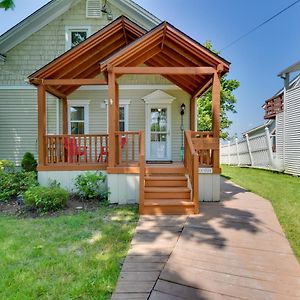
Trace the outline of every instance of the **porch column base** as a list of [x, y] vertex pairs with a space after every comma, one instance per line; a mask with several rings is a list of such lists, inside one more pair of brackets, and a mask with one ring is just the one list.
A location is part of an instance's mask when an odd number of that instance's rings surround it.
[[198, 179], [199, 185], [198, 183], [199, 189], [199, 201], [204, 202], [216, 202], [220, 201], [220, 174], [207, 174], [199, 173]]

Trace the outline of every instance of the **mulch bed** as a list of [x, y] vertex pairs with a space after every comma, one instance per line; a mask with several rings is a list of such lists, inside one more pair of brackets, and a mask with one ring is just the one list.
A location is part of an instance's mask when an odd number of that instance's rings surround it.
[[65, 207], [57, 211], [50, 212], [41, 214], [27, 209], [22, 206], [18, 205], [17, 199], [12, 199], [6, 202], [0, 201], [0, 215], [10, 215], [22, 217], [26, 218], [47, 217], [52, 217], [60, 215], [72, 215], [78, 213], [82, 211], [93, 211], [97, 210], [100, 206], [100, 202], [96, 199], [84, 201], [76, 195], [71, 194]]

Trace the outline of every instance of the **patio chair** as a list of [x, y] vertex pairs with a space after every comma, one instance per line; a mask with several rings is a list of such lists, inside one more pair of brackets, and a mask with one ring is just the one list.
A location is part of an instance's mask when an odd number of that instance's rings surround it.
[[[108, 153], [107, 148], [107, 146], [102, 146], [100, 150], [100, 153], [98, 157], [98, 162], [107, 162]], [[122, 136], [121, 139], [121, 149], [123, 149], [126, 144], [128, 139], [127, 138], [126, 136]]]
[[87, 147], [79, 146], [76, 138], [69, 137], [64, 140], [65, 158], [68, 161], [66, 162], [71, 162], [71, 163], [80, 161], [80, 156], [85, 156], [87, 153]]

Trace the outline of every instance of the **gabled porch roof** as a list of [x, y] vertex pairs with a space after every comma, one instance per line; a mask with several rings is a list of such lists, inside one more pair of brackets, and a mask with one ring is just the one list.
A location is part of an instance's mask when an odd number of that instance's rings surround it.
[[[48, 80], [49, 85], [45, 84], [47, 91], [52, 94], [60, 98], [65, 98], [80, 86], [84, 84], [93, 84], [93, 81], [86, 80], [81, 83], [75, 80], [78, 79], [90, 79], [96, 77], [100, 72], [99, 62], [105, 59], [117, 51], [143, 35], [146, 31], [142, 28], [124, 16], [121, 16], [113, 22], [97, 32], [79, 45], [73, 48], [29, 76], [30, 83], [37, 85], [41, 84], [41, 81]], [[107, 84], [106, 79], [94, 81], [94, 84]], [[71, 82], [59, 81], [60, 79], [76, 79]], [[50, 84], [50, 79], [54, 79], [57, 81]]]
[[206, 75], [203, 68], [202, 72], [193, 68], [196, 67], [210, 67], [216, 70], [221, 68], [220, 73], [222, 75], [228, 72], [230, 63], [194, 40], [167, 22], [163, 22], [155, 28], [142, 36], [129, 45], [115, 53], [100, 63], [102, 73], [108, 71], [112, 67], [128, 67], [141, 65], [143, 64], [149, 67], [179, 67], [191, 68], [190, 75], [186, 72], [179, 74], [180, 72], [167, 74], [159, 73], [194, 97], [201, 94], [211, 85], [212, 79], [212, 72], [208, 71]]

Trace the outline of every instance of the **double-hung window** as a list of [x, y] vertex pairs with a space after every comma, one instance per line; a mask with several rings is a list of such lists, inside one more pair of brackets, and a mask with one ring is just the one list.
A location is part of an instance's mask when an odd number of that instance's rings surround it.
[[89, 131], [89, 101], [69, 101], [69, 133], [72, 134], [87, 134]]
[[[119, 126], [118, 130], [121, 131], [128, 131], [129, 126], [128, 125], [128, 115], [129, 105], [131, 101], [132, 100], [126, 100], [120, 99], [119, 102]], [[108, 108], [107, 110], [107, 125], [108, 123]], [[107, 105], [107, 100], [105, 102]]]

